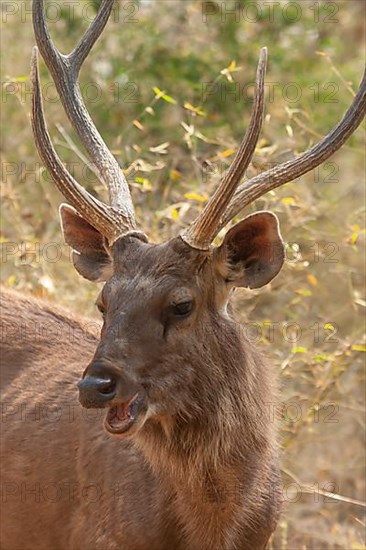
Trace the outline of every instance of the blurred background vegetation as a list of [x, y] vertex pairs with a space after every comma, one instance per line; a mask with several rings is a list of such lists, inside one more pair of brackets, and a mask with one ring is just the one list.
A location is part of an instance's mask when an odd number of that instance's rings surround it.
[[[307, 2], [154, 0], [117, 2], [111, 21], [81, 72], [81, 87], [93, 119], [128, 176], [141, 227], [157, 242], [178, 233], [199, 212], [233, 157], [249, 119], [256, 62], [261, 45], [269, 48], [266, 119], [248, 177], [304, 151], [335, 126], [352, 100], [363, 72], [365, 35], [365, 3], [360, 0]], [[364, 429], [365, 425], [364, 392], [364, 242], [364, 124], [335, 156], [317, 170], [256, 201], [243, 215], [259, 209], [270, 209], [277, 213], [288, 248], [286, 265], [274, 282], [258, 292], [237, 291], [235, 302], [238, 319], [249, 324], [253, 340], [261, 343], [281, 381], [283, 466], [285, 509], [272, 544], [272, 549], [365, 549]], [[39, 161], [29, 123], [30, 99], [29, 62], [33, 40], [29, 0], [16, 2], [1, 1], [2, 14], [2, 228], [1, 239], [4, 250], [1, 277], [5, 285], [67, 305], [77, 312], [97, 316], [93, 303], [98, 290], [74, 272], [62, 240], [57, 211], [61, 198]], [[80, 183], [100, 198], [107, 198], [64, 114], [43, 62], [41, 72], [49, 130], [59, 153]], [[100, 1], [58, 2], [48, 9], [51, 33], [62, 52], [71, 50], [99, 6]]]

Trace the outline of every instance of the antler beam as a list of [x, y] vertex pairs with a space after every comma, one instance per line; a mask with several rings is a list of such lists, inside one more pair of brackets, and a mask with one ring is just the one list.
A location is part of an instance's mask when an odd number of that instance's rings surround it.
[[[78, 80], [79, 71], [88, 54], [105, 27], [113, 7], [113, 0], [103, 0], [97, 15], [75, 49], [68, 55], [61, 54], [56, 48], [49, 34], [45, 19], [44, 0], [33, 0], [33, 24], [37, 44], [54, 81], [65, 111], [71, 123], [96, 167], [101, 180], [107, 186], [109, 193], [110, 206], [105, 205], [92, 197], [79, 186], [63, 166], [54, 149], [48, 135], [43, 113], [37, 64], [37, 55], [33, 53], [33, 88], [35, 97], [33, 103], [33, 127], [38, 149], [47, 167], [51, 172], [59, 189], [67, 199], [77, 201], [71, 204], [82, 213], [87, 213], [89, 222], [96, 226], [91, 217], [91, 204], [98, 213], [98, 223], [102, 223], [102, 216], [106, 217], [104, 225], [109, 226], [108, 233], [114, 237], [136, 228], [133, 205], [127, 181], [117, 161], [109, 150], [94, 124], [86, 108], [81, 95]], [[116, 227], [112, 232], [111, 223]]]
[[108, 240], [110, 244], [126, 230], [125, 225], [121, 217], [117, 216], [115, 211], [88, 193], [71, 175], [66, 169], [57, 154], [54, 148], [46, 126], [43, 109], [38, 66], [38, 48], [34, 46], [32, 58], [32, 86], [33, 90], [32, 99], [32, 126], [36, 144], [41, 158], [54, 180], [57, 187], [63, 195], [91, 225], [100, 231]]
[[305, 174], [318, 166], [325, 161], [337, 151], [347, 140], [353, 133], [361, 123], [366, 114], [366, 68], [358, 91], [351, 105], [338, 125], [326, 136], [310, 149], [298, 157], [281, 164], [254, 177], [243, 184], [237, 189], [222, 218], [219, 229], [223, 227], [246, 206], [266, 193]]
[[244, 175], [254, 153], [262, 125], [264, 108], [264, 82], [267, 60], [267, 48], [261, 48], [257, 70], [255, 96], [251, 119], [248, 127], [241, 144], [231, 165], [218, 188], [201, 213], [193, 223], [182, 233], [181, 238], [189, 245], [194, 248], [204, 250], [209, 248], [210, 244], [218, 232], [221, 224], [221, 219], [234, 193], [237, 186]]

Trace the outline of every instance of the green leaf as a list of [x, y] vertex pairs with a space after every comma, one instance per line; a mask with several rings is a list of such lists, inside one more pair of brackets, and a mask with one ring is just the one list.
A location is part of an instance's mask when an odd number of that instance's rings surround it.
[[300, 346], [298, 346], [291, 349], [292, 353], [306, 353], [308, 351], [307, 348]]
[[366, 345], [362, 344], [355, 344], [351, 346], [351, 350], [356, 351], [362, 352], [366, 352]]
[[16, 82], [28, 82], [30, 80], [29, 76], [20, 76], [15, 78], [11, 81]]
[[201, 202], [205, 202], [207, 199], [207, 197], [198, 194], [194, 192], [189, 192], [184, 195], [185, 198], [195, 200]]
[[153, 87], [153, 90], [155, 94], [157, 99], [162, 99], [167, 102], [172, 104], [176, 104], [177, 102], [175, 99], [165, 93], [166, 92], [161, 90], [157, 87]]

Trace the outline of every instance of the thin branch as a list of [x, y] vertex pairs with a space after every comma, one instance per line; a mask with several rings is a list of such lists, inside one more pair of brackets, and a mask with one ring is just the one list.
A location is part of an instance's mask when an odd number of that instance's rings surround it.
[[355, 499], [348, 497], [335, 493], [323, 490], [319, 488], [314, 489], [313, 484], [301, 482], [292, 472], [285, 468], [281, 468], [281, 471], [291, 478], [300, 488], [303, 493], [312, 494], [316, 491], [320, 495], [339, 501], [359, 506], [366, 508], [366, 502]]

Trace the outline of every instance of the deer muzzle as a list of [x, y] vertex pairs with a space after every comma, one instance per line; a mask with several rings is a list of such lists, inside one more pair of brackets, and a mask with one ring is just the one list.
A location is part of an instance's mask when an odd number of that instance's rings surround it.
[[79, 400], [83, 407], [88, 408], [104, 408], [116, 396], [117, 390], [116, 382], [111, 378], [100, 378], [91, 376], [87, 376], [78, 383], [79, 395]]
[[108, 408], [104, 423], [104, 427], [110, 434], [115, 435], [131, 434], [136, 432], [143, 424], [146, 418], [147, 408], [147, 398], [145, 390], [121, 373], [117, 372], [113, 368], [109, 369], [102, 365], [92, 363], [85, 371], [83, 379], [78, 383], [79, 395], [79, 400], [82, 406], [86, 408]]

